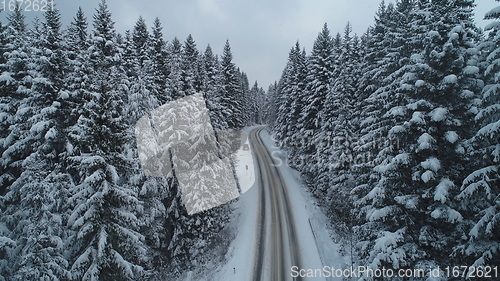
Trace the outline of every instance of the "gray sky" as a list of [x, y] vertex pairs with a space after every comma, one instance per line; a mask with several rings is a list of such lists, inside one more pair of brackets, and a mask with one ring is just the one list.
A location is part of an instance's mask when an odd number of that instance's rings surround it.
[[[316, 36], [326, 21], [332, 33], [342, 32], [346, 23], [350, 21], [356, 34], [361, 34], [371, 25], [380, 0], [254, 0], [250, 1], [236, 0], [151, 0], [147, 1], [127, 0], [107, 0], [117, 30], [122, 33], [128, 29], [132, 29], [139, 16], [143, 16], [150, 28], [155, 17], [159, 17], [162, 23], [166, 40], [170, 41], [177, 36], [182, 43], [190, 33], [193, 37], [199, 49], [203, 51], [209, 43], [217, 54], [221, 54], [226, 38], [230, 41], [233, 53], [234, 61], [248, 75], [251, 85], [256, 80], [267, 90], [268, 85], [278, 80], [285, 65], [290, 48], [299, 40], [309, 54]], [[83, 8], [90, 23], [100, 0], [54, 0], [61, 12], [65, 25], [71, 21], [80, 5]], [[481, 20], [486, 11], [499, 4], [493, 0], [477, 0], [476, 18], [480, 26], [485, 26]], [[33, 18], [37, 13], [31, 11], [27, 18]], [[0, 19], [4, 21], [5, 13], [1, 14]]]

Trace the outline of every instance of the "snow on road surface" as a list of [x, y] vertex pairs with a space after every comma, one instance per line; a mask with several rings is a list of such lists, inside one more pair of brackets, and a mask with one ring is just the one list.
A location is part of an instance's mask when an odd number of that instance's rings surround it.
[[[284, 153], [276, 147], [272, 138], [263, 127], [255, 127], [244, 130], [249, 136], [251, 154], [241, 151], [237, 153], [236, 169], [238, 174], [244, 176], [241, 180], [248, 179], [253, 184], [242, 184], [242, 194], [239, 200], [233, 203], [234, 212], [230, 227], [234, 229], [237, 233], [224, 259], [227, 262], [211, 272], [205, 272], [198, 276], [191, 276], [190, 280], [208, 280], [232, 281], [261, 280], [342, 280], [331, 278], [292, 278], [292, 266], [296, 265], [303, 269], [322, 270], [324, 266], [340, 268], [346, 263], [346, 259], [339, 254], [339, 246], [333, 241], [327, 228], [328, 220], [320, 210], [315, 201], [304, 188], [301, 183], [299, 173], [284, 164]], [[290, 238], [291, 231], [295, 237]], [[247, 165], [252, 171], [247, 171]]]

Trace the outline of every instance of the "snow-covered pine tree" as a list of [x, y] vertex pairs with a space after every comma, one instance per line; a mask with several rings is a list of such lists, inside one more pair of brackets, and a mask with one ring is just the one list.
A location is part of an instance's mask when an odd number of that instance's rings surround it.
[[21, 108], [21, 102], [27, 95], [31, 86], [32, 79], [29, 78], [28, 68], [30, 51], [29, 47], [26, 43], [28, 35], [26, 31], [25, 17], [24, 14], [17, 10], [11, 13], [7, 17], [9, 21], [8, 26], [3, 35], [8, 42], [5, 46], [3, 56], [5, 61], [2, 65], [2, 72], [0, 81], [1, 89], [0, 113], [2, 121], [0, 136], [0, 150], [1, 154], [0, 163], [0, 182], [3, 195], [10, 185], [19, 175], [21, 171], [21, 164], [20, 160], [25, 158], [28, 154], [28, 151], [23, 143], [23, 133], [27, 128], [25, 123], [28, 117], [26, 111]]
[[0, 222], [0, 229], [1, 227], [0, 234], [0, 281], [6, 281], [6, 278], [12, 274], [12, 269], [10, 265], [10, 261], [15, 257], [12, 253], [12, 249], [15, 248], [16, 244], [14, 240], [8, 238], [9, 235], [8, 230], [5, 226], [4, 223]]
[[[0, 22], [1, 57], [0, 58], [0, 153], [0, 224], [0, 280], [4, 281], [11, 276], [14, 271], [12, 262], [16, 256], [15, 250], [16, 246], [16, 242], [13, 236], [13, 220], [8, 217], [5, 212], [9, 202], [4, 196], [9, 190], [11, 185], [15, 180], [18, 170], [9, 165], [12, 162], [8, 154], [6, 156], [5, 151], [8, 147], [9, 135], [12, 137], [10, 126], [14, 124], [16, 109], [21, 97], [17, 92], [21, 77], [26, 73], [26, 64], [25, 60], [28, 55], [19, 56], [21, 49], [24, 37], [24, 28], [21, 30], [15, 30], [15, 14], [11, 14], [9, 17], [10, 24], [6, 25]], [[23, 13], [17, 13], [19, 20], [22, 20], [21, 26], [25, 27]], [[18, 70], [22, 76], [17, 76]]]
[[[4, 78], [0, 80], [0, 133], [0, 139], [3, 143], [3, 139], [7, 136], [9, 123], [9, 105], [11, 97], [7, 86], [8, 86], [10, 78], [3, 73], [7, 70], [6, 62], [7, 60], [6, 53], [8, 50], [8, 45], [10, 42], [8, 34], [8, 26], [3, 24], [0, 20], [0, 72], [0, 76]], [[5, 226], [4, 222], [0, 221], [0, 250], [0, 275], [0, 280], [5, 281], [6, 276], [10, 276], [12, 272], [8, 262], [14, 257], [11, 256], [12, 250], [15, 246], [15, 241], [9, 238], [10, 233], [9, 229]], [[2, 197], [6, 188], [7, 183], [4, 171], [0, 164], [0, 172], [2, 175], [0, 178], [0, 216], [2, 215], [4, 208]], [[0, 142], [0, 156], [4, 150], [2, 145]]]
[[368, 223], [377, 225], [378, 233], [372, 244], [364, 244], [363, 249], [369, 253], [368, 262], [373, 266], [426, 268], [454, 264], [450, 259], [451, 249], [461, 235], [456, 229], [456, 224], [463, 219], [453, 199], [458, 193], [458, 186], [464, 171], [464, 150], [461, 140], [469, 136], [469, 115], [470, 99], [474, 97], [476, 88], [480, 84], [473, 69], [475, 63], [472, 40], [474, 32], [471, 15], [472, 7], [471, 1], [433, 1], [426, 3], [421, 3], [417, 15], [425, 13], [427, 17], [416, 17], [412, 24], [416, 28], [426, 31], [423, 35], [412, 40], [423, 42], [425, 49], [411, 56], [397, 91], [405, 94], [404, 101], [407, 110], [402, 115], [407, 121], [393, 126], [389, 133], [389, 137], [399, 138], [400, 147], [392, 147], [393, 159], [377, 167], [378, 172], [382, 175], [379, 181], [367, 196], [373, 203], [373, 207], [365, 211]]
[[295, 73], [297, 68], [296, 65], [297, 60], [296, 58], [300, 53], [300, 48], [297, 53], [297, 48], [293, 47], [289, 53], [288, 60], [279, 82], [278, 95], [276, 99], [277, 118], [274, 124], [273, 130], [275, 135], [275, 138], [279, 146], [285, 148], [290, 148], [291, 146], [289, 138], [293, 131], [289, 131], [292, 117], [293, 118], [298, 115], [291, 115], [291, 102], [298, 97], [292, 95], [292, 90], [298, 82]]
[[382, 3], [375, 20], [375, 26], [369, 30], [366, 42], [367, 58], [362, 67], [364, 71], [359, 84], [361, 105], [360, 114], [359, 140], [354, 149], [356, 154], [354, 169], [359, 187], [364, 190], [366, 185], [378, 180], [377, 173], [373, 173], [372, 169], [387, 157], [387, 145], [390, 140], [386, 139], [387, 133], [392, 126], [402, 120], [401, 115], [405, 110], [402, 101], [402, 95], [396, 90], [404, 73], [404, 68], [413, 50], [421, 50], [417, 45], [418, 32], [410, 22], [415, 21], [416, 15], [412, 14], [415, 6], [415, 1], [404, 0], [396, 2], [395, 6], [391, 2], [387, 7]]
[[147, 28], [144, 18], [140, 16], [135, 25], [132, 34], [133, 45], [137, 62], [137, 67], [141, 68], [150, 60], [149, 55], [150, 55], [149, 50], [149, 45], [150, 35]]
[[200, 89], [200, 85], [201, 83], [198, 70], [199, 58], [199, 53], [197, 49], [196, 44], [192, 36], [189, 35], [184, 43], [181, 62], [181, 80], [180, 82], [182, 86], [182, 97], [194, 94], [197, 90], [197, 88]]
[[[0, 49], [0, 73], [2, 73], [6, 70], [6, 66], [5, 64], [7, 60], [6, 53], [8, 50], [8, 45], [10, 42], [8, 32], [9, 27], [2, 22], [0, 20], [0, 44], [1, 42]], [[2, 12], [4, 11], [0, 11], [0, 15]], [[7, 81], [1, 81], [5, 83]]]
[[90, 69], [89, 52], [88, 23], [82, 8], [80, 7], [64, 35], [64, 40], [67, 45], [67, 50], [66, 55], [68, 64], [64, 87], [67, 91], [69, 96], [68, 101], [73, 103], [74, 112], [67, 117], [68, 123], [72, 125], [76, 123], [78, 106], [82, 103], [83, 97], [78, 91], [88, 88], [89, 76], [92, 71]]
[[131, 165], [122, 152], [127, 139], [126, 122], [123, 116], [123, 93], [120, 93], [120, 83], [124, 75], [116, 65], [116, 49], [114, 25], [106, 1], [102, 0], [94, 16], [93, 40], [90, 49], [94, 71], [90, 78], [89, 96], [84, 100], [77, 123], [71, 129], [70, 137], [73, 154], [71, 158], [72, 167], [79, 172], [74, 177], [75, 187], [71, 189], [69, 203], [73, 207], [67, 225], [75, 232], [67, 241], [73, 280], [137, 280], [144, 272], [141, 264], [146, 252], [143, 235], [137, 232], [140, 225], [136, 215], [142, 203], [137, 198], [137, 188], [131, 186], [124, 177]]
[[265, 97], [265, 91], [260, 87], [259, 86], [257, 81], [256, 80], [250, 91], [250, 95], [251, 105], [249, 112], [253, 114], [250, 115], [250, 120], [251, 124], [263, 124], [263, 107], [265, 103], [264, 99]]
[[72, 132], [72, 137], [75, 141], [74, 145], [74, 151], [76, 155], [72, 157], [73, 165], [79, 172], [77, 184], [71, 193], [70, 204], [74, 206], [68, 224], [75, 232], [69, 239], [70, 253], [72, 264], [71, 268], [74, 280], [114, 280], [118, 278], [124, 280], [135, 280], [142, 274], [141, 259], [146, 253], [143, 244], [143, 236], [137, 232], [140, 225], [136, 216], [140, 203], [137, 197], [136, 188], [129, 187], [127, 182], [122, 179], [127, 163], [121, 155], [121, 150], [125, 137], [125, 122], [116, 109], [122, 108], [115, 92], [100, 93], [100, 98], [93, 97], [87, 104]]
[[208, 44], [203, 56], [204, 67], [206, 75], [203, 89], [202, 90], [206, 101], [213, 127], [216, 133], [220, 131], [229, 129], [225, 116], [229, 116], [230, 112], [224, 113], [221, 100], [223, 92], [222, 77], [220, 62], [217, 56], [213, 54], [212, 48]]
[[184, 96], [183, 92], [181, 79], [182, 75], [182, 45], [178, 39], [174, 38], [171, 43], [168, 47], [168, 55], [169, 53], [168, 66], [169, 64], [168, 72], [166, 90], [168, 94], [167, 94], [173, 101]]
[[[464, 226], [468, 239], [456, 248], [456, 254], [466, 258], [473, 266], [482, 266], [498, 264], [500, 260], [500, 231], [499, 227], [500, 221], [499, 208], [500, 180], [498, 176], [500, 161], [500, 141], [498, 137], [500, 129], [500, 5], [486, 13], [485, 19], [494, 21], [487, 25], [486, 29], [488, 36], [481, 44], [482, 56], [481, 60], [484, 70], [483, 78], [485, 83], [481, 95], [481, 100], [478, 111], [475, 117], [477, 131], [470, 141], [468, 152], [470, 156], [470, 167], [474, 170], [463, 181], [458, 199], [460, 203], [460, 208], [465, 217]], [[476, 68], [469, 68], [470, 71], [476, 71]]]
[[[134, 126], [141, 117], [147, 114], [160, 105], [157, 99], [159, 94], [155, 92], [154, 72], [150, 50], [150, 38], [144, 18], [140, 17], [137, 22], [132, 32], [130, 44], [126, 44], [132, 50], [124, 51], [128, 54], [128, 58], [127, 66], [132, 69], [128, 69], [128, 78], [126, 82], [128, 86], [126, 89], [128, 93], [126, 108], [126, 116], [130, 125]], [[133, 135], [132, 129], [130, 134]]]
[[277, 112], [277, 96], [278, 82], [274, 82], [273, 84], [269, 85], [268, 89], [266, 93], [266, 105], [264, 119], [269, 128], [273, 128], [276, 126]]
[[303, 166], [299, 161], [300, 157], [298, 157], [299, 151], [304, 141], [301, 134], [301, 129], [304, 125], [298, 121], [304, 105], [303, 101], [307, 96], [305, 89], [307, 73], [307, 64], [305, 51], [301, 51], [298, 41], [290, 51], [288, 61], [279, 84], [279, 93], [276, 97], [277, 118], [275, 122], [275, 137], [281, 147], [289, 150], [290, 163], [295, 167], [299, 168]]
[[[133, 43], [132, 33], [130, 30], [126, 30], [123, 36], [117, 35], [116, 42], [118, 45], [118, 49], [120, 56], [121, 61], [120, 65], [123, 69], [128, 77], [134, 77], [137, 75], [138, 65], [138, 61], [136, 56], [134, 42]], [[130, 87], [129, 78], [125, 81], [126, 87]]]
[[354, 155], [353, 149], [354, 143], [357, 138], [356, 131], [358, 125], [359, 113], [356, 109], [359, 98], [357, 94], [357, 86], [360, 74], [360, 66], [359, 41], [357, 36], [351, 36], [352, 28], [349, 22], [345, 27], [344, 36], [339, 45], [334, 51], [335, 68], [333, 76], [331, 89], [325, 101], [323, 110], [320, 114], [323, 121], [321, 125], [321, 138], [319, 152], [319, 168], [320, 174], [317, 179], [318, 193], [328, 204], [331, 218], [339, 222], [339, 230], [349, 230], [353, 222], [351, 217], [352, 203], [350, 192], [353, 187], [354, 181], [351, 168], [353, 163]]
[[[143, 209], [139, 214], [140, 225], [140, 233], [143, 234], [149, 250], [147, 254], [153, 258], [148, 261], [147, 266], [159, 266], [169, 259], [166, 253], [169, 242], [168, 236], [170, 235], [166, 229], [166, 224], [170, 216], [165, 205], [169, 206], [175, 198], [170, 188], [173, 183], [172, 178], [161, 178], [147, 177], [141, 167], [139, 160], [134, 129], [138, 120], [142, 117], [148, 115], [161, 105], [158, 97], [166, 101], [164, 80], [158, 82], [159, 77], [154, 76], [164, 72], [158, 63], [166, 63], [166, 58], [159, 58], [160, 54], [165, 54], [165, 47], [161, 32], [161, 25], [157, 19], [153, 31], [153, 37], [148, 34], [144, 19], [140, 16], [130, 36], [125, 38], [124, 44], [127, 49], [123, 51], [127, 60], [128, 69], [127, 90], [128, 95], [127, 104], [125, 105], [128, 127], [125, 145], [123, 147], [123, 153], [130, 164], [130, 168], [127, 172], [126, 176], [129, 185], [135, 189], [139, 190], [140, 200], [144, 202]], [[153, 49], [158, 49], [159, 54], [155, 53]]]
[[88, 25], [87, 20], [83, 11], [80, 6], [68, 29], [66, 38], [65, 39], [69, 46], [72, 51], [85, 50], [88, 45], [88, 33], [87, 29]]
[[205, 105], [202, 94], [197, 94], [187, 98], [190, 102], [183, 102], [171, 110], [170, 116], [176, 120], [185, 120], [178, 123], [173, 138], [183, 136], [184, 141], [173, 147], [172, 161], [176, 178], [179, 182], [182, 194], [182, 200], [187, 208], [180, 208], [173, 226], [174, 230], [170, 247], [173, 259], [170, 267], [176, 271], [188, 268], [200, 262], [201, 254], [206, 250], [206, 246], [225, 224], [229, 210], [227, 205], [192, 214], [193, 208], [205, 209], [207, 205], [213, 206], [212, 202], [221, 202], [220, 198], [225, 196], [229, 190], [235, 190], [228, 180], [233, 175], [225, 173], [229, 166], [229, 160], [225, 154], [225, 163], [221, 162], [217, 150], [217, 141], [211, 127], [200, 121], [207, 120], [208, 112], [203, 109]]
[[242, 72], [238, 67], [237, 70], [239, 74], [240, 85], [241, 95], [241, 109], [242, 114], [243, 126], [249, 126], [250, 124], [250, 110], [251, 102], [249, 93], [250, 91], [250, 85], [247, 74], [244, 72]]
[[306, 92], [308, 69], [306, 51], [301, 49], [300, 44], [297, 42], [295, 46], [295, 64], [294, 62], [295, 69], [294, 73], [296, 82], [293, 87], [291, 95], [294, 97], [291, 103], [290, 113], [292, 113], [290, 121], [288, 125], [288, 138], [289, 146], [293, 149], [290, 149], [289, 155], [292, 165], [299, 169], [302, 165], [299, 154], [301, 151], [300, 149], [304, 142], [304, 140], [301, 134], [304, 124], [301, 123], [300, 115], [305, 105], [304, 102], [307, 97], [307, 90]]
[[239, 74], [233, 62], [233, 58], [229, 41], [227, 40], [224, 47], [221, 64], [223, 92], [221, 98], [221, 104], [223, 108], [224, 117], [227, 121], [230, 129], [241, 129], [244, 125], [243, 114], [242, 110], [243, 106], [243, 93], [240, 84]]
[[369, 214], [372, 210], [391, 206], [390, 200], [392, 193], [384, 188], [388, 185], [381, 185], [381, 175], [399, 147], [400, 140], [396, 137], [389, 134], [390, 129], [397, 124], [402, 124], [407, 110], [405, 106], [403, 93], [399, 89], [402, 80], [406, 74], [410, 55], [421, 51], [421, 37], [426, 27], [427, 22], [419, 23], [427, 15], [424, 11], [417, 9], [415, 1], [397, 1], [395, 6], [391, 3], [386, 7], [382, 4], [377, 15], [375, 26], [370, 30], [366, 44], [368, 60], [362, 68], [367, 70], [361, 78], [359, 87], [362, 101], [359, 134], [359, 139], [354, 149], [356, 156], [353, 171], [356, 176], [356, 186], [353, 191], [358, 200], [355, 204], [359, 211], [357, 232], [358, 250], [361, 260], [369, 256], [370, 252], [363, 250], [377, 239], [377, 234], [384, 229], [384, 220], [373, 219]]
[[357, 177], [357, 187], [352, 191], [362, 197], [369, 191], [367, 191], [372, 183], [378, 180], [377, 173], [373, 173], [373, 169], [375, 165], [374, 158], [379, 152], [379, 142], [386, 135], [389, 128], [381, 121], [389, 118], [383, 118], [384, 114], [383, 100], [381, 95], [376, 95], [376, 91], [380, 92], [384, 82], [388, 83], [386, 77], [393, 73], [394, 69], [387, 68], [389, 59], [397, 52], [389, 55], [391, 34], [390, 29], [393, 25], [392, 22], [398, 20], [395, 16], [393, 3], [386, 6], [384, 1], [382, 1], [375, 17], [375, 22], [374, 26], [368, 29], [364, 46], [366, 53], [364, 61], [361, 66], [363, 72], [360, 78], [358, 88], [361, 102], [360, 117], [360, 124], [358, 132], [359, 137], [354, 150], [357, 156], [354, 160], [353, 171]]
[[64, 239], [67, 231], [64, 226], [64, 215], [68, 189], [71, 185], [70, 177], [57, 166], [52, 172], [46, 168], [55, 166], [37, 152], [25, 160], [26, 169], [13, 185], [13, 189], [19, 184], [19, 191], [22, 196], [18, 204], [18, 213], [25, 217], [17, 223], [22, 227], [22, 233], [18, 238], [16, 246], [18, 247], [13, 269], [15, 270], [11, 280], [69, 280], [68, 262], [64, 256]]
[[7, 17], [9, 21], [9, 25], [16, 33], [21, 34], [25, 33], [27, 30], [27, 25], [25, 21], [25, 16], [22, 11], [22, 9], [16, 9], [10, 13]]
[[[10, 123], [12, 122], [12, 117], [14, 109], [12, 108], [13, 98], [12, 93], [15, 89], [10, 85], [13, 80], [12, 75], [8, 72], [8, 68], [6, 63], [8, 59], [7, 55], [10, 47], [11, 47], [8, 30], [8, 26], [0, 22], [0, 156], [2, 155], [5, 149], [4, 144], [4, 139], [8, 136]], [[0, 177], [0, 195], [3, 195], [9, 183], [9, 177], [11, 182], [13, 178], [7, 174], [4, 165], [0, 164], [0, 173], [2, 174]]]
[[10, 203], [5, 214], [12, 226], [12, 237], [17, 240], [16, 251], [19, 259], [13, 260], [12, 268], [16, 270], [12, 280], [41, 279], [50, 278], [54, 280], [63, 280], [67, 278], [67, 262], [63, 256], [62, 239], [64, 235], [62, 218], [63, 208], [70, 182], [65, 170], [61, 164], [66, 140], [64, 136], [64, 119], [69, 110], [64, 100], [66, 96], [61, 95], [64, 83], [63, 78], [66, 66], [66, 61], [61, 36], [60, 14], [58, 10], [52, 10], [45, 13], [45, 23], [43, 29], [34, 28], [31, 32], [30, 57], [28, 67], [32, 82], [29, 92], [20, 102], [25, 114], [26, 121], [20, 127], [21, 137], [12, 146], [24, 147], [27, 157], [22, 160], [21, 172], [9, 189], [5, 198]]
[[195, 66], [194, 64], [195, 71], [194, 88], [196, 92], [197, 93], [201, 92], [204, 88], [204, 84], [207, 78], [207, 72], [205, 68], [205, 64], [203, 58], [203, 52], [199, 51], [197, 51], [198, 55], [196, 62]]
[[333, 53], [333, 41], [326, 22], [314, 43], [311, 55], [308, 59], [308, 71], [306, 93], [302, 101], [303, 106], [298, 123], [302, 124], [300, 133], [301, 137], [298, 141], [301, 145], [300, 149], [301, 163], [308, 163], [303, 167], [302, 172], [314, 193], [316, 189], [313, 181], [319, 174], [317, 162], [320, 155], [319, 143], [322, 139], [321, 132], [321, 124], [329, 121], [321, 119], [321, 114], [325, 100], [330, 92], [334, 68]]
[[152, 33], [150, 37], [150, 48], [151, 66], [153, 73], [154, 85], [153, 89], [153, 93], [156, 93], [156, 98], [160, 104], [165, 104], [169, 99], [170, 101], [169, 95], [166, 91], [166, 80], [168, 76], [168, 69], [167, 60], [168, 56], [166, 46], [167, 48], [167, 42], [164, 41], [161, 22], [160, 22], [159, 18], [155, 18], [152, 29]]

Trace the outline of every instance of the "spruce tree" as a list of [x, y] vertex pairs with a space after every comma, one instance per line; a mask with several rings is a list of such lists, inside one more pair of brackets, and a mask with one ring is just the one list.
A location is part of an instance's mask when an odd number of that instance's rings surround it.
[[30, 58], [29, 55], [31, 50], [26, 43], [28, 36], [26, 29], [25, 18], [24, 14], [16, 11], [8, 15], [9, 24], [3, 35], [10, 44], [6, 45], [3, 56], [5, 61], [2, 65], [1, 84], [2, 93], [0, 110], [3, 120], [1, 124], [2, 129], [0, 134], [1, 140], [0, 145], [1, 158], [0, 169], [1, 173], [0, 178], [2, 189], [2, 193], [5, 193], [9, 186], [19, 175], [21, 171], [21, 160], [28, 156], [28, 151], [22, 135], [27, 128], [26, 122], [29, 113], [25, 110], [21, 110], [21, 103], [28, 94], [31, 87], [31, 81], [28, 67]]
[[166, 80], [168, 76], [167, 53], [167, 44], [163, 38], [162, 26], [160, 20], [156, 18], [153, 25], [152, 32], [150, 39], [150, 47], [151, 67], [153, 72], [154, 86], [154, 92], [158, 96], [156, 97], [160, 104], [164, 104], [168, 99], [168, 93], [166, 93]]
[[137, 21], [134, 27], [132, 34], [133, 45], [135, 52], [135, 57], [137, 61], [139, 69], [145, 66], [144, 65], [149, 59], [149, 41], [150, 37], [145, 21], [141, 15]]
[[194, 94], [198, 90], [200, 90], [200, 85], [201, 83], [197, 66], [198, 66], [199, 62], [199, 53], [197, 49], [196, 44], [194, 40], [190, 34], [186, 40], [183, 47], [182, 59], [181, 66], [181, 78], [182, 92], [183, 92], [182, 96], [186, 96]]
[[290, 113], [292, 100], [297, 97], [292, 96], [292, 90], [297, 83], [295, 74], [296, 70], [296, 56], [298, 56], [296, 48], [292, 48], [289, 54], [287, 64], [280, 79], [279, 84], [278, 95], [276, 100], [277, 118], [275, 122], [273, 130], [274, 130], [276, 139], [281, 147], [289, 147], [290, 143], [289, 136], [293, 132], [288, 131], [288, 126], [291, 122], [290, 118], [292, 117]]
[[301, 139], [299, 141], [301, 145], [301, 153], [304, 160], [308, 164], [304, 166], [303, 172], [307, 180], [311, 184], [312, 190], [316, 189], [311, 180], [317, 177], [319, 173], [318, 168], [320, 168], [317, 161], [321, 152], [319, 147], [321, 140], [325, 140], [321, 136], [320, 128], [323, 123], [329, 121], [321, 119], [321, 113], [324, 109], [324, 102], [330, 92], [334, 68], [333, 55], [333, 41], [326, 23], [315, 41], [313, 47], [310, 57], [308, 59], [308, 73], [306, 90], [307, 94], [302, 101], [304, 105], [300, 114], [299, 122], [304, 125], [301, 129]]
[[[409, 266], [423, 268], [448, 265], [452, 264], [449, 257], [451, 253], [448, 249], [453, 248], [460, 233], [455, 226], [464, 218], [457, 210], [457, 206], [453, 199], [458, 193], [457, 185], [461, 180], [461, 175], [464, 171], [464, 149], [462, 140], [470, 134], [468, 126], [470, 101], [478, 84], [477, 73], [466, 71], [474, 66], [474, 55], [466, 50], [474, 47], [471, 40], [475, 31], [471, 26], [471, 2], [434, 1], [421, 6], [422, 10], [432, 15], [423, 19], [418, 17], [412, 26], [428, 29], [420, 38], [424, 43], [425, 49], [411, 56], [409, 63], [404, 70], [398, 92], [405, 94], [403, 101], [408, 111], [397, 111], [390, 109], [389, 114], [396, 112], [407, 120], [403, 123], [398, 124], [389, 129], [389, 137], [399, 139], [400, 147], [392, 147], [393, 158], [376, 168], [382, 177], [367, 196], [377, 207], [367, 210], [366, 217], [372, 223], [381, 222], [380, 234], [375, 238], [369, 258], [373, 265], [398, 267]], [[389, 240], [394, 241], [391, 248], [379, 246]], [[459, 19], [456, 15], [466, 15]]]
[[[8, 45], [10, 42], [8, 34], [8, 26], [0, 22], [0, 77], [2, 77], [0, 84], [0, 123], [2, 124], [0, 127], [1, 134], [0, 135], [0, 155], [4, 152], [3, 139], [7, 136], [9, 123], [12, 117], [9, 113], [10, 109], [11, 96], [9, 90], [9, 85], [12, 80], [11, 75], [6, 73], [8, 69], [6, 64], [7, 60]], [[11, 256], [12, 250], [15, 246], [15, 241], [9, 238], [10, 232], [3, 222], [0, 220], [0, 245], [0, 270], [0, 280], [4, 281], [6, 276], [10, 276], [12, 270], [8, 263], [13, 257]], [[0, 164], [0, 172], [3, 174], [0, 177], [0, 216], [5, 208], [2, 196], [4, 195], [8, 183], [9, 175], [4, 173], [4, 169]]]
[[360, 56], [358, 46], [359, 42], [356, 36], [351, 36], [352, 26], [348, 23], [345, 28], [344, 36], [339, 46], [335, 48], [334, 58], [335, 62], [335, 68], [333, 76], [331, 89], [325, 101], [323, 110], [320, 114], [323, 121], [321, 128], [322, 133], [320, 145], [319, 164], [320, 174], [317, 179], [318, 193], [324, 196], [329, 205], [329, 210], [332, 218], [339, 221], [339, 230], [349, 230], [352, 225], [352, 219], [351, 215], [352, 203], [350, 192], [354, 185], [354, 179], [352, 171], [354, 156], [353, 146], [357, 136], [356, 131], [358, 124], [359, 117], [355, 109], [358, 101], [357, 86], [360, 74]]
[[[485, 84], [482, 90], [478, 113], [475, 115], [476, 127], [475, 135], [470, 139], [468, 150], [470, 157], [470, 165], [473, 170], [462, 182], [461, 191], [457, 198], [460, 202], [460, 208], [465, 216], [464, 225], [468, 239], [456, 248], [456, 256], [465, 256], [474, 266], [483, 266], [499, 263], [499, 222], [500, 218], [498, 197], [500, 182], [498, 175], [500, 162], [499, 148], [500, 144], [498, 139], [500, 124], [500, 27], [500, 5], [485, 14], [485, 19], [494, 21], [487, 26], [488, 36], [481, 44], [482, 58], [484, 72], [483, 77]], [[468, 68], [467, 71], [477, 71], [477, 68]]]
[[15, 33], [22, 34], [26, 32], [27, 30], [27, 26], [25, 22], [25, 16], [22, 11], [22, 9], [16, 9], [6, 17], [9, 21], [9, 26], [13, 29]]
[[300, 169], [303, 163], [300, 158], [301, 148], [304, 143], [304, 139], [302, 137], [302, 130], [305, 124], [301, 123], [300, 115], [305, 105], [304, 101], [307, 97], [307, 91], [305, 90], [307, 85], [307, 77], [308, 71], [307, 58], [305, 50], [301, 50], [300, 44], [297, 42], [295, 46], [295, 64], [295, 70], [294, 72], [295, 76], [294, 80], [295, 80], [291, 95], [293, 97], [290, 110], [290, 122], [288, 125], [288, 143], [291, 148], [289, 156], [294, 167]]
[[203, 56], [204, 66], [206, 73], [204, 86], [202, 90], [204, 94], [210, 116], [215, 132], [229, 129], [225, 116], [227, 116], [231, 113], [224, 112], [221, 101], [223, 92], [222, 77], [220, 62], [217, 56], [213, 54], [212, 48], [208, 45]]
[[71, 129], [70, 137], [72, 150], [71, 165], [78, 174], [74, 176], [75, 187], [71, 189], [69, 202], [72, 208], [67, 225], [75, 232], [68, 240], [70, 247], [68, 254], [71, 258], [71, 266], [72, 278], [76, 280], [136, 280], [143, 274], [142, 259], [146, 252], [143, 242], [144, 238], [138, 231], [140, 224], [136, 215], [142, 203], [138, 200], [137, 187], [131, 186], [126, 179], [132, 163], [122, 154], [127, 141], [126, 122], [123, 116], [123, 87], [119, 85], [125, 74], [116, 65], [114, 58], [116, 52], [115, 33], [111, 16], [105, 1], [102, 1], [94, 16], [94, 38], [92, 50], [94, 72], [91, 78], [91, 83], [77, 122]]
[[241, 129], [244, 125], [243, 114], [242, 110], [243, 102], [243, 93], [240, 84], [238, 72], [233, 62], [233, 57], [228, 39], [225, 44], [221, 61], [222, 80], [223, 90], [221, 100], [221, 104], [223, 109], [224, 117], [227, 121], [229, 128], [234, 129]]
[[20, 172], [16, 180], [10, 187], [6, 200], [10, 202], [6, 215], [16, 226], [12, 228], [13, 237], [17, 239], [16, 251], [20, 259], [13, 261], [12, 267], [16, 269], [15, 280], [51, 278], [55, 280], [63, 280], [67, 278], [67, 262], [63, 256], [62, 241], [60, 237], [64, 237], [61, 214], [64, 212], [63, 207], [69, 185], [69, 177], [61, 165], [66, 141], [64, 135], [64, 117], [69, 110], [64, 100], [66, 96], [61, 94], [63, 89], [63, 78], [66, 67], [66, 61], [61, 36], [61, 29], [59, 10], [46, 11], [44, 29], [33, 29], [28, 68], [33, 81], [27, 95], [19, 102], [24, 109], [26, 121], [22, 124], [17, 124], [16, 129], [21, 132], [20, 137], [11, 147], [23, 147], [25, 157], [22, 161]]
[[68, 35], [67, 40], [69, 45], [72, 46], [74, 51], [79, 50], [83, 50], [87, 47], [88, 43], [88, 34], [87, 29], [88, 25], [87, 20], [83, 11], [80, 6], [76, 15], [73, 19], [68, 30]]
[[263, 116], [262, 118], [263, 112], [263, 107], [265, 103], [264, 99], [265, 97], [265, 91], [260, 87], [259, 86], [257, 81], [255, 81], [255, 82], [251, 89], [249, 94], [250, 98], [250, 108], [248, 109], [251, 114], [250, 117], [250, 124], [262, 124]]
[[169, 66], [167, 80], [167, 88], [166, 88], [168, 99], [167, 97], [167, 101], [174, 100], [184, 97], [183, 87], [182, 82], [182, 45], [178, 39], [174, 38], [171, 43], [168, 47], [169, 59]]
[[128, 77], [126, 84], [127, 97], [126, 112], [128, 122], [132, 127], [143, 116], [147, 114], [160, 105], [157, 99], [159, 95], [156, 91], [153, 65], [153, 61], [151, 57], [149, 36], [144, 19], [141, 16], [137, 21], [131, 36], [131, 42], [125, 37], [125, 42], [126, 46], [124, 52], [125, 63], [129, 69], [127, 69]]

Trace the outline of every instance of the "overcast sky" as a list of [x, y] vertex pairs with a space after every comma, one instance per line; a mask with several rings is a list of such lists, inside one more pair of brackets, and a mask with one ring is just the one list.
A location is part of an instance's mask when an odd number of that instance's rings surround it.
[[[346, 23], [350, 21], [356, 34], [362, 34], [373, 22], [373, 18], [379, 5], [380, 0], [255, 0], [249, 1], [237, 0], [107, 0], [108, 4], [119, 32], [132, 29], [139, 16], [143, 16], [150, 28], [155, 17], [159, 17], [164, 28], [165, 39], [169, 41], [176, 36], [183, 42], [190, 33], [193, 37], [199, 49], [204, 51], [208, 43], [216, 53], [221, 54], [225, 40], [229, 39], [233, 53], [234, 61], [248, 76], [251, 84], [256, 80], [265, 89], [279, 78], [286, 62], [289, 50], [298, 40], [309, 54], [315, 38], [326, 21], [332, 33], [342, 32]], [[61, 11], [64, 24], [69, 23], [76, 13], [78, 6], [82, 6], [90, 22], [100, 0], [55, 0], [56, 5]], [[485, 12], [499, 4], [493, 0], [477, 0], [476, 19], [481, 27], [485, 25], [481, 20]], [[37, 13], [31, 12], [28, 17], [33, 18]], [[5, 16], [1, 14], [0, 19], [4, 21]]]

